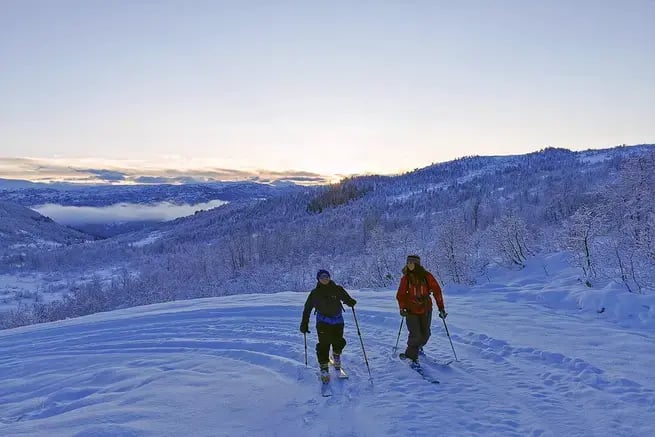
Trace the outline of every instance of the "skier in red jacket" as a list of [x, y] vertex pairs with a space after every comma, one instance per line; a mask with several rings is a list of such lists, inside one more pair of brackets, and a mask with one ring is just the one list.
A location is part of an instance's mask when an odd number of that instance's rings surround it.
[[439, 309], [439, 317], [445, 319], [447, 315], [444, 304], [441, 287], [432, 274], [421, 266], [419, 255], [408, 255], [407, 260], [396, 296], [399, 306], [401, 316], [406, 318], [406, 322], [409, 332], [406, 351], [400, 354], [401, 359], [410, 358], [414, 363], [418, 363], [419, 352], [427, 342], [431, 334], [430, 329], [432, 314], [432, 301], [429, 294], [432, 293]]

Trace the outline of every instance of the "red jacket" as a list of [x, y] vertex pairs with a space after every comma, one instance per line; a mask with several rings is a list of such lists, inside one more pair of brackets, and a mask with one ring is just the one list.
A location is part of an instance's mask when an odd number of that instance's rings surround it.
[[424, 282], [415, 282], [410, 285], [407, 273], [403, 274], [398, 289], [396, 298], [397, 298], [400, 310], [407, 309], [410, 314], [422, 314], [432, 310], [432, 300], [429, 295], [432, 293], [440, 311], [445, 309], [443, 299], [441, 287], [432, 274], [426, 271], [426, 277]]

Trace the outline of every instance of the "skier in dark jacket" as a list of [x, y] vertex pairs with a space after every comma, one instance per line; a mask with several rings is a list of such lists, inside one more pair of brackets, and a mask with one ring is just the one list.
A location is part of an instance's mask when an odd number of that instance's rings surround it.
[[341, 365], [340, 356], [346, 344], [346, 340], [343, 337], [344, 323], [342, 302], [353, 308], [356, 302], [344, 289], [331, 280], [329, 271], [321, 269], [316, 275], [317, 285], [310, 293], [305, 303], [300, 328], [301, 333], [309, 333], [309, 320], [312, 309], [315, 309], [316, 319], [316, 328], [318, 335], [318, 342], [316, 346], [316, 353], [321, 372], [321, 378], [324, 383], [330, 380], [328, 367], [330, 347], [332, 347], [332, 352], [335, 368], [339, 369]]
[[406, 351], [400, 354], [400, 358], [407, 358], [412, 360], [413, 364], [418, 365], [418, 358], [419, 352], [427, 342], [431, 334], [432, 302], [430, 294], [433, 295], [439, 310], [439, 317], [445, 319], [447, 315], [445, 308], [441, 287], [432, 274], [421, 266], [419, 255], [409, 255], [405, 266], [402, 271], [403, 275], [400, 282], [397, 293], [397, 299], [401, 316], [406, 318], [406, 322], [409, 332]]

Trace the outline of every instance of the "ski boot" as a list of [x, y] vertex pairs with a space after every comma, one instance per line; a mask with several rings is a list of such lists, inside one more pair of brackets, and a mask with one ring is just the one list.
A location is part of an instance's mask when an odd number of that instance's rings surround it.
[[405, 360], [410, 360], [410, 367], [414, 369], [419, 369], [421, 368], [418, 359], [413, 359], [409, 357], [404, 353], [400, 353], [399, 356], [400, 359]]
[[328, 384], [330, 381], [330, 375], [328, 365], [327, 367], [327, 363], [325, 366], [321, 365], [320, 372], [320, 377], [323, 384]]
[[340, 354], [333, 354], [332, 359], [333, 365], [336, 370], [340, 370], [341, 368], [341, 361]]

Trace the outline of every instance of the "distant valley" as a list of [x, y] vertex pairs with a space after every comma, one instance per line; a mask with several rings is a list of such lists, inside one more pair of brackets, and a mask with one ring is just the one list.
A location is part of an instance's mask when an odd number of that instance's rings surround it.
[[[198, 297], [311, 289], [316, 269], [327, 268], [344, 287], [396, 287], [406, 254], [417, 252], [446, 288], [488, 282], [488, 269], [524, 270], [536, 256], [561, 255], [579, 274], [579, 284], [590, 289], [602, 290], [611, 285], [634, 297], [655, 291], [655, 148], [652, 144], [577, 152], [556, 148], [515, 156], [473, 156], [436, 164], [395, 176], [356, 176], [328, 186], [268, 185], [249, 182], [218, 184], [36, 188], [0, 189], [5, 212], [0, 233], [0, 290], [5, 308], [22, 303], [0, 323], [6, 327], [76, 316], [116, 308]], [[52, 215], [62, 211], [81, 219], [74, 230], [20, 205], [36, 207], [55, 203]], [[113, 221], [105, 224], [82, 218], [87, 211], [106, 213]], [[167, 220], [160, 213], [166, 209], [189, 208], [184, 216]], [[215, 208], [200, 207], [213, 200], [226, 202]], [[134, 222], [119, 216], [120, 209], [127, 209]]]
[[146, 228], [154, 224], [193, 214], [198, 211], [211, 209], [232, 201], [245, 201], [255, 199], [265, 199], [298, 189], [294, 184], [267, 184], [252, 182], [232, 182], [199, 184], [165, 185], [94, 185], [66, 184], [39, 184], [26, 181], [6, 180], [0, 179], [0, 201], [5, 201], [31, 208], [54, 221], [100, 238], [105, 238]]

